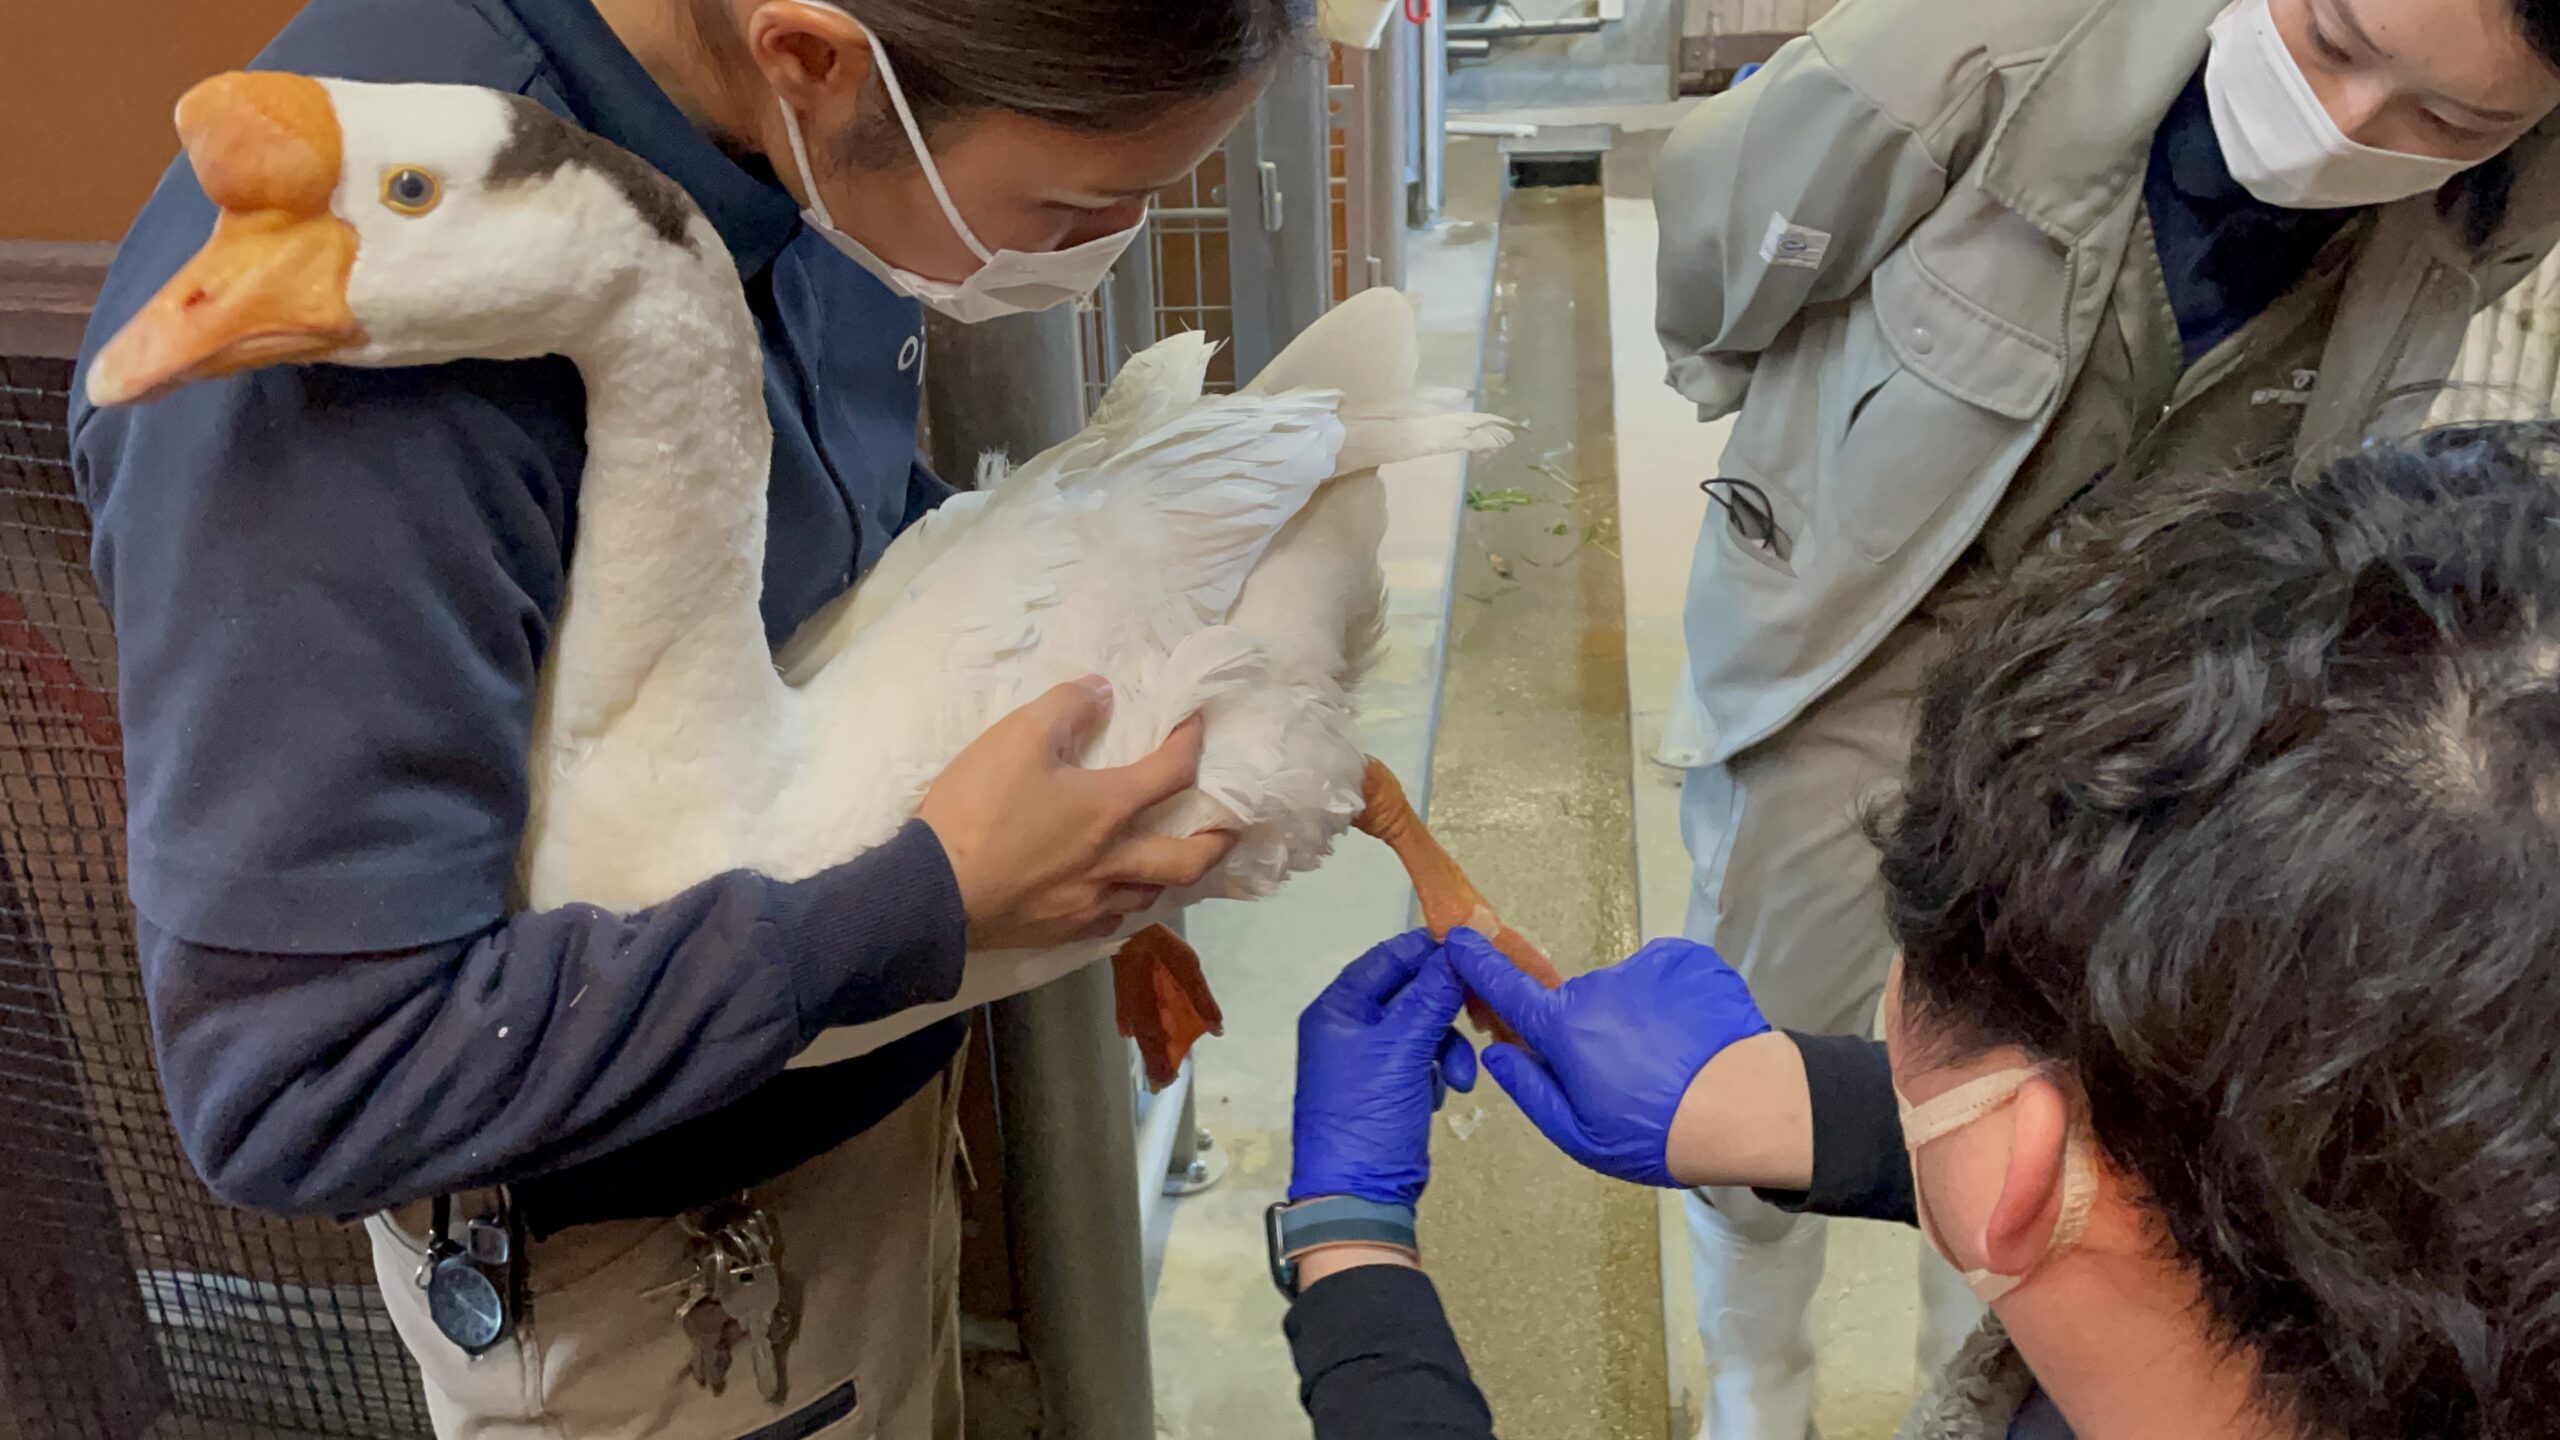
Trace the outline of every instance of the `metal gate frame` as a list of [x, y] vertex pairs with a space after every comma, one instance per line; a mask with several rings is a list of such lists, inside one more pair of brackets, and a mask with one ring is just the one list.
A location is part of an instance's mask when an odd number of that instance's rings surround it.
[[[1345, 54], [1338, 87], [1327, 54], [1292, 55], [1221, 153], [1155, 206], [1147, 234], [1077, 314], [934, 332], [937, 373], [969, 372], [973, 412], [936, 417], [936, 447], [968, 451], [983, 439], [1008, 439], [1019, 454], [1061, 438], [1060, 398], [1089, 414], [1125, 359], [1168, 334], [1197, 329], [1229, 343], [1212, 383], [1253, 375], [1335, 302], [1337, 264], [1345, 292], [1404, 280], [1404, 232], [1416, 211], [1417, 156], [1433, 153], [1415, 84], [1430, 30], [1399, 22], [1379, 51]], [[1042, 1440], [1120, 1440], [1153, 1433], [1152, 1374], [1144, 1287], [1131, 1288], [1165, 1199], [1212, 1183], [1219, 1163], [1196, 1126], [1196, 1057], [1162, 1096], [1145, 1092], [1132, 1049], [1112, 1030], [1108, 976], [1100, 968], [995, 1006], [992, 1030], [1012, 1261], [1021, 1291], [1018, 1343], [1037, 1379]], [[1007, 397], [988, 414], [987, 395]], [[1336, 213], [1345, 222], [1336, 254]]]
[[1228, 247], [1232, 272], [1235, 364], [1238, 375], [1253, 375], [1332, 304], [1329, 150], [1330, 88], [1325, 57], [1313, 53], [1286, 56], [1247, 122], [1239, 126], [1226, 147]]

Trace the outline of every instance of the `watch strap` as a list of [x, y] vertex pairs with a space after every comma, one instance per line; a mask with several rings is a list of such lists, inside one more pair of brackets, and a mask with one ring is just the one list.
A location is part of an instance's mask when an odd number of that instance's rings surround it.
[[1270, 1257], [1274, 1281], [1285, 1295], [1295, 1299], [1297, 1262], [1306, 1255], [1324, 1248], [1346, 1245], [1375, 1245], [1419, 1256], [1416, 1214], [1412, 1207], [1384, 1204], [1346, 1196], [1330, 1196], [1273, 1206], [1268, 1218]]

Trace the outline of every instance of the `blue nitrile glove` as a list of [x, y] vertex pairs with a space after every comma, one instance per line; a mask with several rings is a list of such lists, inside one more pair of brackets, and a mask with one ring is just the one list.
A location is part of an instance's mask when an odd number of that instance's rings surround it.
[[1462, 982], [1516, 1030], [1528, 1049], [1499, 1044], [1485, 1049], [1483, 1063], [1545, 1136], [1574, 1160], [1602, 1174], [1640, 1184], [1678, 1189], [1665, 1157], [1673, 1118], [1696, 1075], [1729, 1045], [1770, 1031], [1742, 978], [1708, 947], [1680, 939], [1659, 939], [1616, 966], [1574, 978], [1552, 992], [1519, 971], [1484, 938], [1462, 929], [1451, 934], [1446, 949]]
[[1339, 1194], [1381, 1204], [1414, 1206], [1429, 1180], [1429, 1128], [1446, 1090], [1471, 1091], [1477, 1079], [1476, 1056], [1452, 1027], [1464, 999], [1456, 974], [1428, 933], [1417, 931], [1381, 943], [1345, 970], [1304, 1013], [1299, 1025], [1298, 1080], [1294, 1111], [1292, 1201]]

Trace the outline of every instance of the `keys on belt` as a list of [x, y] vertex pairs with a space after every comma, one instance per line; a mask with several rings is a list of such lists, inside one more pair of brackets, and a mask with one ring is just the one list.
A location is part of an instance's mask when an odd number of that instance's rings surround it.
[[695, 1381], [713, 1394], [723, 1393], [738, 1350], [743, 1347], [760, 1394], [769, 1402], [780, 1405], [789, 1391], [784, 1359], [796, 1328], [796, 1307], [791, 1304], [780, 1262], [780, 1238], [770, 1216], [741, 1196], [681, 1217], [689, 1245], [689, 1273], [647, 1293], [652, 1297], [677, 1296], [676, 1318], [691, 1347], [689, 1370]]
[[[797, 1329], [797, 1300], [782, 1269], [780, 1234], [769, 1215], [742, 1195], [679, 1217], [688, 1243], [687, 1273], [644, 1294], [644, 1300], [676, 1296], [676, 1319], [690, 1346], [689, 1374], [714, 1395], [724, 1392], [737, 1352], [743, 1347], [759, 1393], [769, 1402], [780, 1405], [788, 1394], [787, 1353]], [[522, 1301], [523, 1251], [507, 1211], [468, 1220], [460, 1241], [453, 1237], [453, 1199], [445, 1195], [433, 1200], [428, 1248], [415, 1277], [438, 1331], [468, 1355], [477, 1356], [496, 1346], [511, 1330]]]

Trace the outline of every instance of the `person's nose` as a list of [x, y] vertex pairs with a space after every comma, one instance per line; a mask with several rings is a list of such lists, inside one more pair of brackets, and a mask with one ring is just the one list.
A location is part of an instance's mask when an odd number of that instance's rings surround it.
[[1059, 248], [1069, 248], [1124, 231], [1137, 223], [1145, 212], [1148, 204], [1146, 197], [1134, 197], [1105, 209], [1094, 211], [1078, 219]]
[[2396, 98], [2389, 85], [2373, 77], [2351, 75], [2337, 78], [2317, 96], [2341, 132], [2354, 142], [2376, 148], [2396, 148], [2384, 143], [2390, 112]]

